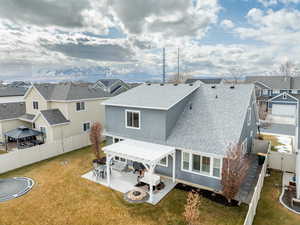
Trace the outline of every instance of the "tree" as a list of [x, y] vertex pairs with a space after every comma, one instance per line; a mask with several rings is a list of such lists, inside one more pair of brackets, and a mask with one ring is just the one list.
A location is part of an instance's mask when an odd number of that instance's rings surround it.
[[100, 160], [101, 145], [102, 139], [102, 125], [98, 122], [94, 122], [92, 126], [89, 134], [90, 140], [92, 144], [92, 149], [94, 153], [97, 160]]
[[199, 208], [201, 203], [199, 194], [194, 191], [192, 191], [188, 193], [187, 201], [184, 207], [184, 211], [183, 215], [188, 225], [199, 225], [200, 223], [200, 215]]
[[298, 67], [291, 61], [288, 60], [280, 64], [278, 70], [271, 72], [271, 75], [278, 75], [283, 76], [287, 78], [288, 77], [296, 76], [300, 76], [300, 72]]
[[230, 144], [228, 147], [227, 151], [226, 156], [223, 161], [222, 174], [222, 178], [221, 182], [222, 186], [222, 193], [224, 197], [226, 197], [229, 203], [231, 202], [239, 191], [240, 187], [243, 182], [248, 170], [249, 166], [249, 160], [245, 157], [242, 145], [238, 144]]

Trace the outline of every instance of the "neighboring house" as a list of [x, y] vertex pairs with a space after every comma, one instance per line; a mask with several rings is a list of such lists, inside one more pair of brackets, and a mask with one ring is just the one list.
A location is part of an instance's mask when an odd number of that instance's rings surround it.
[[23, 97], [27, 89], [23, 87], [19, 87], [4, 85], [6, 86], [0, 86], [0, 103], [17, 102], [19, 102], [24, 101]]
[[[28, 89], [24, 96], [24, 103], [16, 103], [0, 104], [0, 113], [4, 114], [0, 116], [1, 137], [3, 142], [3, 134], [9, 130], [23, 126], [35, 129], [43, 132], [46, 141], [53, 141], [81, 134], [88, 132], [93, 122], [104, 122], [104, 107], [101, 103], [110, 96], [100, 88], [94, 88], [87, 84], [76, 84], [69, 82], [70, 83], [56, 84], [34, 84]], [[9, 111], [5, 110], [9, 107]], [[9, 113], [10, 111], [14, 113]]]
[[[228, 84], [212, 85], [203, 84], [197, 82], [189, 84], [144, 84], [137, 87], [104, 102], [106, 115], [105, 132], [108, 145], [105, 150], [116, 160], [126, 161], [127, 156], [131, 159], [139, 156], [131, 156], [135, 149], [138, 154], [144, 154], [146, 158], [149, 157], [150, 172], [153, 167], [156, 173], [163, 176], [171, 177], [178, 182], [217, 192], [221, 192], [221, 175], [223, 159], [226, 155], [227, 147], [229, 143], [238, 143], [242, 145], [245, 153], [251, 153], [252, 139], [256, 137], [257, 130], [258, 114], [256, 109], [254, 85], [250, 84], [244, 84], [233, 86]], [[140, 141], [144, 144], [129, 147], [132, 141]], [[153, 143], [161, 146], [153, 150]], [[124, 147], [121, 143], [120, 140], [124, 140]], [[151, 161], [155, 156], [157, 161]], [[127, 159], [127, 164], [133, 162]], [[173, 153], [168, 155], [173, 148]], [[158, 158], [164, 154], [163, 158]]]
[[94, 85], [94, 87], [98, 87], [103, 89], [104, 90], [109, 94], [114, 96], [119, 94], [130, 89], [131, 88], [128, 84], [123, 81], [119, 79], [99, 79]]
[[186, 84], [193, 83], [197, 81], [201, 81], [202, 83], [209, 84], [219, 84], [223, 81], [222, 80], [221, 78], [190, 78], [185, 81]]
[[255, 84], [256, 90], [257, 101], [260, 106], [262, 106], [265, 111], [271, 110], [272, 115], [281, 116], [295, 117], [295, 113], [296, 107], [293, 98], [286, 98], [286, 95], [282, 95], [282, 93], [289, 93], [293, 95], [300, 94], [300, 77], [275, 76], [248, 76], [245, 80], [246, 82], [250, 82]]

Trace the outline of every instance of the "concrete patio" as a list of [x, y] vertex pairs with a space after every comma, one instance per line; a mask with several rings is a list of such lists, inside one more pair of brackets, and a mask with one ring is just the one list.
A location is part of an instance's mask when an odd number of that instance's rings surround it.
[[[136, 184], [137, 184], [137, 174], [133, 174], [133, 172], [121, 172], [114, 170], [113, 169], [110, 178], [110, 188], [116, 191], [123, 193], [125, 193], [129, 191], [134, 189]], [[167, 178], [162, 178], [161, 176], [161, 180], [165, 185], [165, 186], [162, 190], [153, 192], [153, 200], [148, 199], [146, 202], [155, 205], [160, 202], [160, 200], [164, 198], [176, 185], [177, 183], [172, 182], [172, 180]], [[98, 178], [98, 179], [94, 176], [92, 171], [91, 171], [81, 176], [84, 178], [97, 183], [105, 186], [108, 187], [106, 178], [102, 179], [103, 178]]]

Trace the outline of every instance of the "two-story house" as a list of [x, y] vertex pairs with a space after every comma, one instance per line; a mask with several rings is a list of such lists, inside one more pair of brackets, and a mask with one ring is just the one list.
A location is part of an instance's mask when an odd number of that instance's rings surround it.
[[101, 88], [111, 95], [113, 95], [114, 96], [119, 94], [130, 89], [131, 88], [130, 85], [119, 79], [114, 79], [110, 78], [112, 79], [101, 79], [96, 82], [95, 81], [94, 87], [98, 87]]
[[257, 100], [258, 105], [262, 107], [266, 111], [270, 112], [273, 115], [277, 116], [296, 117], [296, 113], [297, 107], [295, 102], [295, 98], [291, 97], [291, 96], [300, 94], [300, 77], [276, 76], [249, 76], [244, 80], [247, 82], [255, 83]]
[[23, 126], [40, 131], [44, 134], [44, 141], [49, 142], [87, 133], [90, 129], [92, 123], [97, 121], [103, 124], [105, 119], [104, 112], [104, 107], [101, 103], [110, 96], [102, 89], [93, 87], [91, 85], [83, 83], [75, 84], [71, 82], [66, 83], [54, 84], [35, 84], [30, 87], [25, 94], [23, 103], [14, 103], [0, 104], [0, 127], [2, 142], [3, 140], [4, 134], [10, 130]]
[[[107, 155], [108, 168], [111, 160], [124, 162], [130, 166], [135, 161], [143, 163], [149, 171], [163, 177], [169, 177], [174, 181], [217, 192], [221, 191], [222, 162], [227, 152], [227, 146], [231, 143], [238, 143], [242, 145], [244, 153], [251, 153], [252, 139], [256, 136], [258, 116], [256, 108], [254, 85], [250, 84], [235, 85], [223, 84], [215, 85], [197, 82], [189, 84], [143, 84], [104, 102], [106, 117], [105, 122], [107, 141], [108, 145], [104, 149]], [[113, 185], [111, 179], [115, 182], [113, 174], [108, 173], [107, 182], [109, 186]], [[150, 198], [152, 192], [150, 184]]]

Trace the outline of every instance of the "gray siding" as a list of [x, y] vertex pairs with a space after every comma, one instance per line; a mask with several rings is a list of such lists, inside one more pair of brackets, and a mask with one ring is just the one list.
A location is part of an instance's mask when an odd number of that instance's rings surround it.
[[168, 110], [166, 118], [166, 136], [167, 138], [170, 134], [178, 119], [180, 115], [183, 111], [184, 110], [186, 105], [188, 104], [192, 97], [192, 94], [183, 99], [178, 103], [172, 107], [172, 108]]
[[248, 141], [247, 146], [247, 152], [251, 153], [252, 144], [252, 140], [250, 137], [251, 131], [253, 131], [253, 136], [251, 137], [255, 138], [257, 133], [257, 122], [256, 111], [255, 106], [256, 108], [255, 99], [253, 95], [249, 103], [249, 106], [251, 106], [251, 121], [249, 126], [248, 123], [249, 111], [247, 111], [247, 115], [246, 115], [242, 130], [240, 139], [240, 143], [242, 143], [244, 141], [246, 137], [248, 138], [247, 141]]
[[[221, 184], [219, 179], [214, 178], [200, 175], [183, 171], [181, 169], [181, 152], [180, 150], [176, 150], [176, 167], [175, 165], [176, 171], [176, 179], [178, 179], [183, 180], [187, 182], [197, 184], [206, 187], [213, 190], [220, 191], [222, 188]], [[168, 161], [168, 167], [158, 166], [156, 167], [155, 172], [159, 174], [167, 176], [172, 177], [172, 172], [173, 160], [171, 156], [169, 156]]]
[[[131, 138], [138, 140], [142, 140], [146, 138], [157, 140], [166, 140], [166, 111], [160, 110], [156, 110], [135, 108], [131, 108], [110, 106], [105, 106], [106, 120], [106, 131], [111, 132], [118, 135]], [[125, 110], [135, 110], [140, 111], [140, 115], [141, 125], [139, 129], [126, 128], [125, 123]]]

